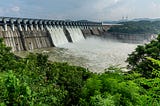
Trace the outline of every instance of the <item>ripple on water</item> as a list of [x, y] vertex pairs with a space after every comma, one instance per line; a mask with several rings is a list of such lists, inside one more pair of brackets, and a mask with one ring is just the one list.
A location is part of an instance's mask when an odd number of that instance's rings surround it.
[[[94, 38], [88, 38], [88, 39], [80, 41], [81, 42], [71, 43], [66, 44], [58, 47], [41, 49], [35, 50], [32, 52], [41, 52], [45, 50], [45, 51], [49, 51], [48, 56], [49, 54], [49, 60], [59, 62], [67, 62], [72, 65], [81, 66], [88, 68], [92, 71], [95, 72], [100, 72], [105, 71], [103, 70], [111, 65], [115, 65], [126, 66], [126, 65], [125, 61], [129, 53], [130, 53], [136, 48], [137, 44], [134, 44], [122, 43], [104, 39]], [[21, 55], [22, 55], [26, 54], [26, 52], [22, 52], [18, 54]]]

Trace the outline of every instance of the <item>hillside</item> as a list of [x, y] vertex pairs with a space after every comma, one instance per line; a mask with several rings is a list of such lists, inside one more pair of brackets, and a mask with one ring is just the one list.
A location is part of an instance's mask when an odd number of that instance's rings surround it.
[[156, 34], [160, 33], [160, 21], [129, 21], [127, 22], [121, 22], [118, 24], [124, 24], [121, 26], [114, 26], [109, 29], [108, 32], [121, 33], [136, 34], [145, 34], [147, 33]]

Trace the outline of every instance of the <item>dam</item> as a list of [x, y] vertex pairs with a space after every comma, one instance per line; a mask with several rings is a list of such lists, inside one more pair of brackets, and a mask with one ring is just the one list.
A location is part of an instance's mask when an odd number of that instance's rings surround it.
[[8, 47], [12, 47], [12, 51], [25, 51], [30, 50], [43, 48], [54, 47], [61, 45], [66, 44], [70, 42], [72, 43], [77, 42], [81, 40], [86, 38], [86, 36], [91, 35], [99, 35], [106, 31], [104, 27], [103, 27], [101, 22], [93, 22], [85, 21], [87, 22], [79, 21], [74, 21], [56, 20], [38, 19], [22, 18], [4, 17], [0, 17], [0, 38], [1, 36], [4, 40], [4, 42]]
[[[124, 38], [128, 41], [138, 41], [134, 37], [126, 35], [127, 36], [115, 35], [109, 35], [105, 32], [113, 25], [104, 25], [101, 22], [79, 21], [53, 20], [41, 19], [18, 18], [6, 17], [0, 17], [0, 37], [4, 39], [4, 42], [7, 46], [12, 48], [12, 52], [16, 55], [22, 57], [27, 55], [28, 51], [36, 53], [42, 53], [46, 50], [50, 61], [57, 62], [66, 62], [72, 65], [81, 66], [87, 68], [93, 72], [102, 72], [108, 67], [112, 64], [112, 65], [116, 65], [124, 67], [126, 66], [125, 60], [126, 60], [128, 54], [132, 52], [138, 44], [131, 44], [124, 42], [117, 42], [117, 39], [120, 40]], [[112, 39], [109, 38], [114, 38]]]

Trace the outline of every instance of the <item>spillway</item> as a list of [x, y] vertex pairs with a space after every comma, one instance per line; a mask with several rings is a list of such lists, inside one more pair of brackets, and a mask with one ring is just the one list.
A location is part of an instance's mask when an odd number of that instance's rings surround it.
[[55, 46], [57, 46], [68, 43], [68, 41], [66, 37], [62, 27], [58, 27], [54, 26], [56, 27], [47, 27], [48, 30], [51, 36], [51, 38]]
[[72, 21], [56, 20], [36, 19], [22, 18], [4, 17], [0, 17], [0, 38], [1, 36], [4, 40], [4, 42], [8, 47], [12, 47], [12, 52], [17, 51], [30, 50], [43, 48], [54, 47], [54, 46], [58, 47], [61, 45], [66, 44], [70, 42], [74, 43], [75, 42], [79, 42], [80, 40], [84, 40], [84, 34], [86, 34], [86, 30], [94, 29], [90, 27], [99, 28], [97, 27], [102, 26], [102, 23], [92, 22], [86, 22]]
[[70, 34], [71, 37], [73, 42], [77, 42], [81, 40], [84, 40], [85, 39], [83, 34], [81, 30], [79, 29], [81, 28], [75, 27], [66, 27], [66, 28]]

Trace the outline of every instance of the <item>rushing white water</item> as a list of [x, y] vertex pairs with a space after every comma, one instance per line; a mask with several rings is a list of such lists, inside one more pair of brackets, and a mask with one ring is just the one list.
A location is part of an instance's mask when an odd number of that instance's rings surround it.
[[[34, 52], [39, 52], [48, 51], [49, 59], [49, 60], [59, 62], [67, 62], [72, 65], [75, 65], [84, 67], [89, 69], [90, 71], [95, 72], [103, 72], [105, 68], [107, 68], [111, 65], [119, 65], [123, 67], [127, 65], [127, 63], [125, 63], [125, 59], [126, 60], [129, 53], [130, 53], [136, 48], [137, 44], [120, 43], [120, 42], [110, 40], [106, 39], [94, 38], [88, 38], [85, 40], [81, 40], [80, 42], [72, 43], [68, 43], [57, 48], [58, 47], [50, 48], [46, 48], [42, 49], [34, 50]], [[21, 56], [25, 54], [23, 53], [22, 53]], [[20, 55], [19, 53], [18, 55]]]
[[47, 27], [48, 30], [51, 35], [51, 38], [55, 46], [57, 46], [68, 43], [68, 41], [64, 33], [63, 28], [59, 27], [55, 27], [57, 26], [53, 27], [49, 28], [51, 27]]
[[[130, 44], [126, 43], [114, 42], [110, 40], [95, 38], [88, 38], [88, 39], [81, 41], [80, 42], [71, 44], [63, 45], [60, 47], [68, 49], [68, 54], [70, 54], [74, 57], [78, 57], [80, 59], [81, 56], [81, 60], [78, 60], [79, 62], [76, 61], [70, 62], [75, 65], [80, 65], [90, 69], [91, 71], [98, 72], [102, 72], [103, 70], [111, 65], [115, 65], [126, 66], [126, 65], [125, 61], [129, 53], [131, 53], [137, 45], [138, 44]], [[82, 63], [83, 62], [85, 63]]]
[[77, 42], [81, 40], [84, 40], [84, 37], [81, 30], [79, 29], [81, 28], [75, 27], [66, 27], [66, 28], [68, 31], [71, 37], [73, 42]]

